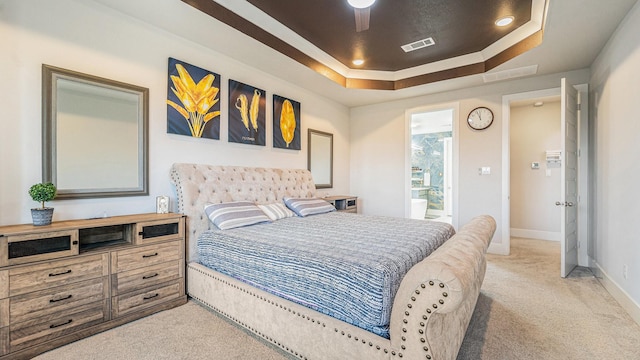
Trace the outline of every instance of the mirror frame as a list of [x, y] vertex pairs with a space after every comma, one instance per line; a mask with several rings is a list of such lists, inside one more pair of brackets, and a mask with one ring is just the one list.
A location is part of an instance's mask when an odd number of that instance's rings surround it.
[[68, 189], [58, 189], [56, 200], [61, 199], [95, 198], [106, 197], [144, 196], [149, 194], [148, 163], [148, 127], [149, 105], [149, 89], [138, 86], [74, 71], [43, 64], [42, 70], [42, 160], [43, 182], [51, 182], [56, 184], [57, 174], [56, 164], [57, 160], [56, 139], [57, 135], [57, 79], [63, 79], [129, 93], [138, 96], [138, 105], [139, 109], [138, 124], [139, 133], [138, 138], [138, 183], [137, 187], [116, 188]]
[[330, 143], [329, 156], [329, 183], [322, 184], [316, 183], [315, 185], [317, 189], [324, 189], [333, 187], [333, 134], [312, 129], [308, 129], [308, 155], [307, 159], [308, 161], [307, 165], [308, 170], [312, 172], [313, 176], [312, 165], [313, 137], [316, 136], [325, 137], [329, 138]]

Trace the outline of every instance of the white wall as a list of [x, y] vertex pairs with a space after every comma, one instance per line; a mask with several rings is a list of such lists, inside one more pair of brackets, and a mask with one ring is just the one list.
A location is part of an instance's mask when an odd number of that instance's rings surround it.
[[[496, 218], [498, 229], [491, 245], [490, 251], [505, 253], [501, 232], [502, 223], [502, 95], [539, 90], [557, 88], [562, 77], [567, 77], [571, 83], [587, 83], [590, 71], [586, 70], [521, 79], [466, 89], [355, 108], [351, 109], [351, 184], [352, 194], [361, 197], [361, 213], [404, 217], [405, 211], [405, 185], [407, 168], [405, 162], [406, 151], [410, 151], [405, 114], [409, 109], [446, 103], [455, 103], [459, 105], [457, 134], [459, 143], [458, 206], [459, 224], [465, 224], [475, 215], [488, 214]], [[466, 117], [471, 110], [479, 106], [486, 106], [493, 110], [495, 120], [491, 127], [483, 131], [473, 131], [466, 125]], [[491, 167], [491, 175], [478, 176], [478, 167]]]
[[[244, 65], [217, 52], [91, 2], [67, 0], [46, 1], [30, 0], [0, 0], [0, 95], [0, 125], [0, 225], [31, 222], [29, 209], [36, 206], [27, 193], [29, 186], [42, 180], [41, 165], [41, 67], [43, 63], [150, 88], [149, 150], [150, 178], [150, 196], [103, 199], [55, 200], [48, 205], [55, 207], [54, 220], [99, 216], [105, 212], [112, 215], [155, 211], [155, 197], [162, 194], [170, 195], [175, 205], [174, 191], [169, 182], [168, 172], [172, 163], [179, 162], [276, 167], [307, 168], [307, 129], [312, 128], [334, 134], [334, 188], [331, 193], [349, 193], [349, 112], [347, 108], [288, 82]], [[222, 78], [221, 101], [222, 113], [221, 140], [199, 139], [166, 133], [167, 64], [169, 56], [221, 74]], [[267, 147], [227, 143], [227, 83], [230, 78], [264, 89], [268, 92], [267, 111]], [[301, 102], [302, 151], [295, 151], [272, 148], [271, 115], [271, 96], [275, 93]]]
[[[524, 106], [511, 107], [510, 112], [510, 191], [511, 199], [510, 214], [511, 236], [525, 237], [549, 240], [559, 240], [560, 232], [561, 207], [556, 206], [555, 202], [561, 200], [561, 178], [560, 167], [547, 167], [545, 150], [561, 150], [560, 104], [559, 100], [554, 102], [545, 102], [542, 107]], [[532, 169], [531, 162], [539, 162], [539, 169]]]
[[[640, 324], [640, 244], [637, 225], [640, 218], [640, 193], [638, 186], [640, 182], [640, 119], [638, 108], [640, 101], [640, 3], [636, 3], [592, 66], [592, 75], [590, 83], [590, 95], [591, 101], [590, 118], [593, 128], [594, 171], [593, 176], [595, 191], [594, 207], [595, 211], [595, 244], [594, 251], [591, 255], [600, 269], [610, 292], [629, 309], [635, 309], [634, 317]], [[628, 267], [627, 278], [623, 276], [623, 265]]]

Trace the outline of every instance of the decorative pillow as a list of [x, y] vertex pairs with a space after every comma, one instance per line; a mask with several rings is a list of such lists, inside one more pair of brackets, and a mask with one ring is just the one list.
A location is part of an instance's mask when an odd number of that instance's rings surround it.
[[292, 217], [296, 216], [296, 214], [287, 208], [284, 204], [280, 203], [271, 203], [273, 204], [260, 205], [256, 205], [273, 221], [285, 218]]
[[303, 217], [305, 216], [324, 213], [335, 211], [335, 207], [326, 201], [321, 199], [315, 198], [290, 198], [286, 197], [283, 199], [286, 206], [299, 216]]
[[236, 202], [231, 202], [215, 204], [207, 204], [204, 209], [205, 213], [214, 225], [221, 230], [229, 229], [256, 224], [266, 222], [270, 222], [270, 220], [261, 209], [257, 207], [254, 203], [246, 201], [238, 201]]

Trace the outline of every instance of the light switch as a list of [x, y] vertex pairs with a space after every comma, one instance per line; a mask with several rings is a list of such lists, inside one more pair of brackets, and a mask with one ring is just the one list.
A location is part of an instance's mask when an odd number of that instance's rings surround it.
[[479, 168], [479, 174], [482, 175], [490, 175], [491, 173], [491, 168], [489, 167], [483, 167]]
[[531, 169], [539, 169], [540, 167], [540, 163], [538, 162], [532, 162], [531, 165]]

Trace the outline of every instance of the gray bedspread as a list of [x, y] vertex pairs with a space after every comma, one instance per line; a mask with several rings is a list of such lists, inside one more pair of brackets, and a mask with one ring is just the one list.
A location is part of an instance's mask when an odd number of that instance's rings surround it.
[[333, 212], [304, 218], [296, 217], [230, 230], [211, 230], [204, 232], [198, 241], [199, 262], [210, 268], [234, 277], [254, 286], [367, 330], [389, 339], [389, 323], [393, 300], [402, 279], [411, 267], [426, 257], [454, 234], [454, 229], [448, 224], [438, 222]]

